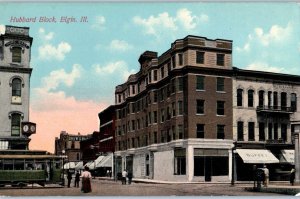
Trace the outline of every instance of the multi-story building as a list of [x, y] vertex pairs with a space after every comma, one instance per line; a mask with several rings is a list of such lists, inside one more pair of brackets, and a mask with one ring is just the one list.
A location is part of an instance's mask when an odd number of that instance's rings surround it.
[[3, 150], [12, 149], [27, 150], [30, 141], [29, 136], [36, 131], [36, 127], [34, 123], [29, 123], [29, 106], [30, 84], [30, 80], [32, 69], [30, 66], [31, 48], [33, 38], [29, 36], [29, 28], [27, 27], [6, 26], [5, 34], [0, 35], [0, 110], [0, 149]]
[[57, 136], [55, 139], [55, 155], [65, 155], [68, 157], [67, 161], [70, 162], [78, 162], [82, 160], [82, 153], [80, 149], [80, 142], [85, 140], [89, 139], [90, 136], [88, 135], [80, 135], [80, 133], [76, 134], [78, 135], [69, 134], [65, 131], [61, 131], [59, 139]]
[[297, 97], [300, 92], [300, 76], [238, 69], [232, 66], [232, 41], [220, 39], [212, 40], [202, 37], [188, 36], [174, 42], [169, 50], [158, 57], [156, 52], [147, 51], [139, 57], [140, 69], [138, 73], [132, 74], [124, 84], [117, 86], [115, 92], [116, 124], [116, 150], [115, 154], [116, 172], [126, 169], [137, 178], [148, 178], [160, 180], [179, 181], [220, 181], [253, 180], [253, 166], [262, 167], [264, 163], [270, 168], [270, 180], [285, 180], [293, 163], [294, 152], [293, 133], [299, 128], [300, 118], [299, 104]]
[[194, 36], [188, 36], [183, 39], [175, 40], [170, 49], [158, 57], [156, 52], [147, 51], [139, 57], [140, 71], [130, 76], [124, 84], [117, 86], [115, 92], [116, 116], [116, 168], [118, 173], [125, 168], [137, 178], [151, 178], [160, 180], [181, 181], [228, 181], [231, 176], [231, 161], [233, 143], [232, 138], [232, 58], [232, 41], [219, 39], [215, 40]]
[[[299, 102], [296, 97], [300, 94], [300, 76], [245, 70], [234, 68], [233, 85], [233, 139], [235, 142], [236, 148], [239, 155], [236, 155], [237, 180], [246, 180], [252, 178], [253, 163], [260, 167], [264, 163], [273, 163], [268, 165], [271, 174], [270, 177], [271, 180], [287, 180], [289, 176], [288, 174], [293, 164], [294, 152], [293, 134], [295, 131], [295, 125], [299, 124], [300, 119]], [[247, 156], [243, 157], [243, 153], [256, 160], [250, 164], [251, 160], [247, 160]], [[284, 158], [285, 154], [292, 154], [291, 158]], [[274, 154], [275, 157], [273, 161], [271, 159]], [[261, 156], [264, 160], [260, 162]], [[248, 165], [243, 163], [248, 161]]]

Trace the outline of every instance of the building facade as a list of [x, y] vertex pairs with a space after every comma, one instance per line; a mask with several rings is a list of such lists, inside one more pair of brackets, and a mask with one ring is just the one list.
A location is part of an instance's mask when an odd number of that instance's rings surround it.
[[90, 136], [88, 135], [80, 135], [80, 133], [79, 133], [76, 135], [66, 133], [68, 132], [62, 131], [59, 138], [57, 136], [55, 139], [55, 155], [65, 155], [68, 157], [67, 161], [70, 162], [78, 162], [82, 160], [82, 153], [80, 147], [80, 142], [85, 140], [89, 139]]
[[136, 74], [131, 75], [125, 83], [116, 87], [115, 94], [116, 118], [116, 172], [126, 169], [137, 178], [148, 178], [160, 180], [179, 181], [227, 181], [231, 178], [232, 150], [233, 145], [232, 132], [232, 40], [211, 40], [203, 37], [187, 36], [186, 38], [177, 40], [172, 44], [170, 49], [158, 57], [156, 52], [147, 51], [139, 57], [140, 71]]
[[[267, 165], [271, 173], [270, 180], [288, 180], [289, 176], [289, 172], [294, 163], [293, 161], [288, 161], [282, 157], [286, 152], [294, 150], [294, 134], [296, 125], [299, 125], [300, 118], [299, 103], [297, 97], [300, 93], [300, 76], [263, 72], [245, 70], [234, 68], [233, 85], [233, 139], [235, 143], [235, 148], [251, 152], [251, 149], [267, 150], [271, 152], [280, 162]], [[237, 180], [246, 180], [252, 179], [253, 164], [244, 164], [242, 158], [236, 153]], [[262, 163], [256, 165], [262, 168]], [[253, 156], [259, 154], [252, 154]]]
[[36, 131], [35, 124], [29, 122], [29, 107], [30, 85], [30, 79], [32, 71], [30, 64], [32, 42], [33, 38], [29, 36], [29, 28], [25, 27], [6, 26], [5, 34], [0, 35], [0, 114], [0, 149], [4, 150], [9, 149], [18, 149], [27, 150], [30, 139], [29, 136]]

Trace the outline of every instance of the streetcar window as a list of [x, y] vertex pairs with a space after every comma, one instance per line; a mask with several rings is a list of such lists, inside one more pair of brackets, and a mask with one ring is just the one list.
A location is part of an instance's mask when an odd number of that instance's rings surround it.
[[14, 170], [24, 170], [24, 161], [22, 160], [15, 160], [14, 166]]
[[3, 169], [6, 170], [13, 170], [13, 161], [11, 160], [5, 160], [4, 162]]

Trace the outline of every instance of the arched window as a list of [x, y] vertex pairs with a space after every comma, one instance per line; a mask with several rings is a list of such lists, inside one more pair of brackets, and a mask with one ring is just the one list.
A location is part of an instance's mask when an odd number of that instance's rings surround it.
[[262, 107], [264, 106], [264, 92], [265, 91], [261, 90], [259, 92], [259, 106]]
[[291, 96], [291, 105], [292, 111], [297, 111], [297, 95], [294, 93], [292, 93]]
[[248, 90], [248, 107], [253, 107], [254, 105], [254, 91], [252, 90]]
[[11, 135], [14, 136], [19, 136], [20, 134], [20, 130], [21, 118], [21, 114], [15, 113], [14, 112], [11, 116]]
[[18, 78], [16, 78], [12, 80], [12, 96], [16, 96], [21, 97], [21, 80]]
[[21, 63], [21, 53], [22, 49], [19, 47], [14, 47], [11, 49], [12, 53], [12, 62], [19, 63]]

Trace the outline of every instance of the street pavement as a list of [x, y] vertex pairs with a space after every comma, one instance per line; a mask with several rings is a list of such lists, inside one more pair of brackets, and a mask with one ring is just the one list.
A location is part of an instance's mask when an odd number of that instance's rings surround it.
[[[233, 186], [227, 183], [165, 183], [154, 181], [150, 182], [146, 180], [143, 182], [134, 182], [130, 185], [122, 185], [120, 181], [116, 181], [96, 178], [97, 179], [92, 179], [92, 193], [82, 193], [80, 188], [70, 187], [71, 188], [47, 185], [45, 188], [34, 185], [33, 187], [29, 186], [26, 188], [14, 188], [6, 187], [0, 189], [0, 196], [284, 196], [284, 195], [276, 193], [254, 192], [245, 190], [245, 188], [250, 188], [254, 185], [250, 183], [237, 183]], [[283, 184], [274, 184], [270, 183], [270, 188], [283, 187], [291, 189], [295, 189], [296, 188], [300, 190], [300, 186], [296, 186], [290, 187], [287, 183]]]

